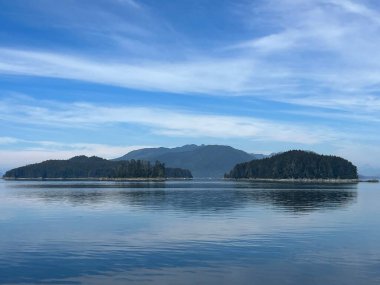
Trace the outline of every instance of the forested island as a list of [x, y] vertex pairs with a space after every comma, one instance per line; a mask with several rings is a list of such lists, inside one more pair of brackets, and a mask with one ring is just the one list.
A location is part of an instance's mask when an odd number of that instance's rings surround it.
[[357, 167], [347, 160], [336, 156], [320, 155], [313, 152], [297, 150], [292, 150], [272, 156], [271, 157], [238, 164], [227, 174], [225, 174], [225, 178], [244, 179], [286, 179], [327, 180], [357, 180], [358, 178]]
[[8, 179], [89, 179], [93, 178], [104, 179], [110, 179], [157, 178], [192, 178], [192, 174], [189, 170], [177, 168], [166, 168], [164, 164], [159, 162], [151, 163], [147, 161], [138, 160], [122, 161], [112, 161], [94, 156], [90, 157], [84, 156], [77, 156], [67, 160], [50, 160], [13, 169], [8, 171], [4, 174], [3, 178]]

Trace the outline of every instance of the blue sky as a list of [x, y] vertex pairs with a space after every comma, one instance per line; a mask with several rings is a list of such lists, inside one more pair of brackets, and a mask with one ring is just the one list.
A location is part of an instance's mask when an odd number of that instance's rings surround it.
[[63, 1], [43, 0], [0, 0], [0, 170], [53, 158], [68, 158], [77, 154], [97, 155], [107, 158], [118, 157], [131, 150], [147, 146], [178, 146], [190, 143], [202, 144], [226, 144], [253, 153], [270, 153], [296, 148], [343, 156], [351, 160], [365, 172], [380, 172], [380, 111], [380, 7], [376, 1], [320, 0], [191, 1], [125, 0], [67, 0]]

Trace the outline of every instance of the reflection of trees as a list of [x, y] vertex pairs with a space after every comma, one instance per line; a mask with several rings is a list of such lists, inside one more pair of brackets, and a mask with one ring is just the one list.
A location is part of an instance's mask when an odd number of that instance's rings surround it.
[[356, 201], [357, 193], [356, 191], [350, 191], [340, 189], [342, 190], [288, 190], [266, 191], [260, 191], [254, 195], [256, 200], [262, 203], [267, 203], [285, 211], [300, 212], [306, 212], [318, 210], [338, 208], [345, 206]]
[[307, 184], [243, 183], [237, 182], [217, 183], [175, 182], [171, 183], [161, 182], [132, 182], [130, 183], [75, 183], [71, 184], [67, 183], [32, 184], [24, 186], [31, 189], [24, 191], [19, 195], [26, 195], [39, 198], [47, 202], [60, 202], [65, 201], [79, 206], [106, 203], [119, 203], [141, 208], [157, 210], [180, 210], [192, 212], [213, 212], [232, 211], [250, 205], [272, 206], [279, 210], [294, 212], [307, 212], [326, 209], [340, 208], [355, 202], [357, 196], [356, 185], [318, 184]]

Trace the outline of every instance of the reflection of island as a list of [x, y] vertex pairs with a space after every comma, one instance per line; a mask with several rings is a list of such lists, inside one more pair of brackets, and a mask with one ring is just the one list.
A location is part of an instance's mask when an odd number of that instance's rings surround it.
[[150, 210], [179, 210], [191, 212], [222, 212], [238, 210], [247, 206], [268, 206], [280, 210], [290, 212], [307, 212], [344, 207], [355, 202], [357, 197], [356, 185], [311, 185], [256, 183], [203, 183], [181, 182], [168, 183], [162, 182], [151, 182], [149, 183], [92, 183], [83, 184], [57, 183], [24, 185], [21, 187], [34, 188], [27, 191], [23, 191], [21, 195], [29, 195], [48, 202], [67, 202], [78, 206], [113, 202]]
[[262, 193], [255, 197], [263, 203], [266, 202], [282, 210], [296, 212], [308, 212], [312, 211], [339, 208], [350, 204], [357, 200], [357, 192], [353, 191], [337, 190], [281, 190], [279, 191], [271, 191]]

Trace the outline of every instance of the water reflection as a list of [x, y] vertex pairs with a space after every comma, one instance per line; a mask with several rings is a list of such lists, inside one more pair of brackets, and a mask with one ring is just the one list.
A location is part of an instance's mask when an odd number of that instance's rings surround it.
[[[360, 185], [275, 184], [228, 182], [181, 182], [127, 183], [9, 182], [0, 185], [0, 284], [239, 284], [289, 284], [317, 284], [374, 285], [380, 284], [379, 264], [380, 248], [378, 244], [380, 237], [378, 220], [380, 191], [363, 191]], [[368, 201], [364, 206], [359, 204]]]
[[237, 210], [247, 206], [258, 205], [269, 207], [273, 207], [278, 210], [296, 213], [305, 213], [315, 211], [345, 207], [355, 202], [357, 198], [356, 185], [338, 184], [292, 184], [288, 183], [278, 184], [268, 183], [214, 182], [177, 182], [148, 182], [110, 183], [34, 183], [30, 184], [26, 183], [13, 185], [13, 187], [27, 190], [15, 192], [20, 198], [39, 199], [47, 203], [64, 202], [69, 203], [75, 206], [93, 205], [105, 203], [115, 203], [159, 211], [171, 209], [192, 212], [221, 212]]

